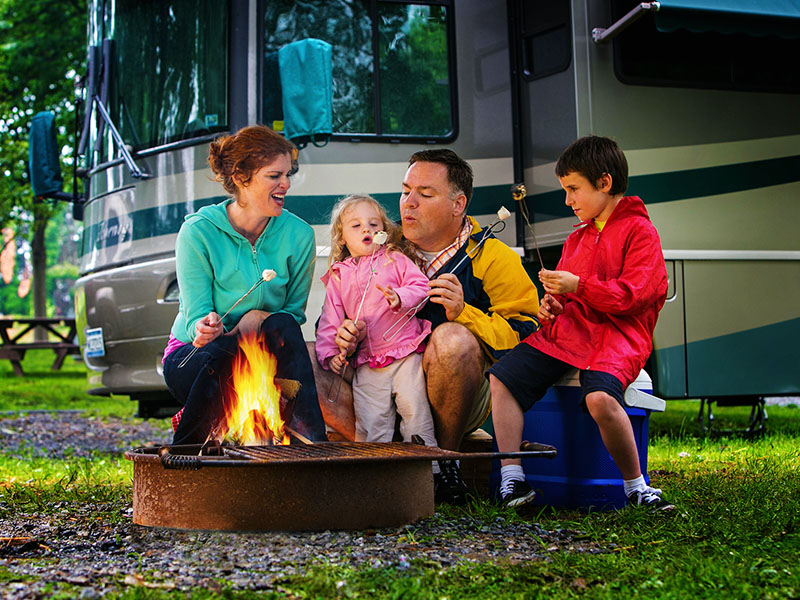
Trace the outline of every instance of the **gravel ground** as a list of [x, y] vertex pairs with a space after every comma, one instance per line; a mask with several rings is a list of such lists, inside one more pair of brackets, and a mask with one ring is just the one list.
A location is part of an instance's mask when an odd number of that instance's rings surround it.
[[[356, 567], [373, 567], [409, 570], [416, 559], [440, 569], [463, 563], [518, 562], [545, 559], [551, 552], [564, 551], [598, 553], [613, 550], [587, 540], [580, 531], [544, 529], [534, 522], [511, 522], [499, 517], [492, 522], [474, 518], [465, 510], [454, 510], [445, 518], [439, 514], [407, 527], [369, 531], [327, 531], [312, 533], [272, 532], [262, 533], [204, 532], [146, 528], [131, 523], [131, 506], [62, 503], [46, 514], [20, 512], [6, 504], [0, 492], [0, 516], [0, 534], [0, 568], [14, 575], [0, 577], [0, 596], [11, 599], [40, 598], [71, 588], [80, 598], [90, 598], [136, 586], [164, 590], [221, 589], [219, 580], [234, 590], [271, 590], [281, 592], [281, 581], [318, 563]], [[134, 446], [165, 443], [170, 437], [164, 422], [125, 422], [114, 419], [91, 419], [74, 412], [4, 415], [0, 420], [0, 455], [28, 457], [32, 455], [55, 457], [90, 456], [99, 452], [117, 455]], [[126, 517], [119, 523], [112, 523], [100, 515], [121, 510]]]

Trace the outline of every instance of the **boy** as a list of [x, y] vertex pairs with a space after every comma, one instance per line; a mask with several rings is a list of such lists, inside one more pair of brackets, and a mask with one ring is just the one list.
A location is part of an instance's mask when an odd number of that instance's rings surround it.
[[[659, 237], [640, 198], [622, 196], [627, 188], [628, 170], [626, 158], [617, 144], [608, 138], [589, 136], [576, 141], [559, 156], [555, 171], [566, 194], [566, 203], [582, 223], [566, 240], [556, 271], [540, 270], [539, 277], [546, 293], [538, 310], [542, 329], [530, 335], [488, 370], [492, 400], [492, 415], [498, 448], [502, 452], [520, 450], [524, 413], [571, 367], [579, 368], [584, 407], [597, 423], [604, 444], [622, 474], [629, 503], [660, 509], [674, 508], [661, 497], [661, 490], [647, 486], [641, 472], [633, 430], [622, 404], [624, 390], [637, 376], [651, 352], [653, 327], [666, 298], [667, 276]], [[519, 459], [502, 460], [500, 497], [506, 506], [519, 506], [533, 500], [535, 494], [526, 481]]]

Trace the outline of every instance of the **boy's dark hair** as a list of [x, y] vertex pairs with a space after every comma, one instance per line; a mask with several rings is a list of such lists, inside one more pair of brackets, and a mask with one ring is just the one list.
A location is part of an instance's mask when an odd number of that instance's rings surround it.
[[416, 152], [412, 154], [409, 160], [409, 166], [417, 162], [429, 162], [442, 164], [446, 166], [448, 175], [448, 179], [452, 186], [465, 195], [468, 205], [471, 199], [473, 190], [473, 172], [471, 166], [454, 152], [448, 149], [431, 149]]
[[555, 172], [558, 177], [563, 177], [570, 173], [575, 172], [585, 177], [596, 187], [599, 179], [606, 173], [612, 177], [612, 184], [609, 194], [614, 195], [626, 192], [628, 183], [628, 166], [626, 158], [622, 150], [615, 141], [607, 137], [595, 136], [587, 136], [578, 139], [569, 146], [559, 157], [556, 165]]

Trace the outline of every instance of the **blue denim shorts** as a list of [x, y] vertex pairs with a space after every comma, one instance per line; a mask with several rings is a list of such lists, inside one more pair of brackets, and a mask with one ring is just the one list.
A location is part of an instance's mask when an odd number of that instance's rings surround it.
[[[507, 387], [524, 411], [528, 410], [545, 395], [548, 389], [574, 367], [558, 359], [552, 357], [525, 343], [520, 343], [486, 371], [487, 375], [492, 374]], [[616, 377], [606, 372], [590, 370], [580, 370], [581, 402], [585, 408], [585, 396], [591, 392], [600, 391], [607, 393], [623, 405], [624, 390], [621, 381]]]

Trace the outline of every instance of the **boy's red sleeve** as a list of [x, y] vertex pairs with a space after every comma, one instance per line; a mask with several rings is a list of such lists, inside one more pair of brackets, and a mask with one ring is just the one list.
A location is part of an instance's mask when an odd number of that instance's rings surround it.
[[668, 284], [665, 264], [659, 238], [654, 228], [636, 230], [627, 241], [627, 247], [623, 257], [623, 265], [620, 275], [616, 279], [600, 280], [596, 274], [581, 278], [575, 295], [592, 308], [605, 313], [620, 315], [635, 314], [665, 299]]

